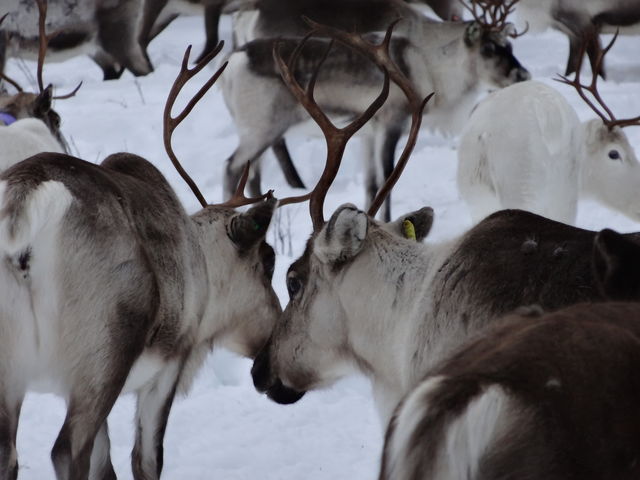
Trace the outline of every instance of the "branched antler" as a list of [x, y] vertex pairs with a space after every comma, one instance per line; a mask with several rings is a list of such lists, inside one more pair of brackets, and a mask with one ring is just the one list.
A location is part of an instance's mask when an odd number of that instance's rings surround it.
[[[39, 47], [37, 65], [37, 81], [40, 94], [45, 90], [43, 79], [43, 69], [46, 53], [50, 40], [56, 36], [59, 32], [55, 32], [49, 35], [46, 34], [46, 18], [48, 5], [47, 4], [47, 0], [36, 0], [39, 13], [39, 17], [38, 21], [39, 25]], [[82, 81], [69, 93], [64, 95], [51, 97], [54, 99], [67, 99], [75, 95], [82, 85]]]
[[[171, 88], [166, 101], [163, 116], [163, 137], [165, 149], [175, 168], [189, 186], [203, 207], [209, 205], [193, 180], [184, 169], [178, 159], [172, 147], [172, 136], [175, 129], [190, 113], [196, 105], [215, 83], [227, 66], [228, 62], [224, 62], [221, 66], [197, 92], [178, 115], [173, 117], [171, 112], [178, 96], [185, 84], [196, 75], [222, 50], [224, 43], [221, 41], [214, 50], [207, 55], [193, 68], [188, 67], [190, 54], [192, 46], [188, 46], [183, 57], [180, 71]], [[248, 179], [249, 165], [247, 164], [238, 187], [234, 195], [227, 201], [218, 205], [232, 208], [257, 202], [272, 195], [272, 191], [256, 198], [247, 198], [243, 192]]]
[[[401, 174], [415, 144], [425, 106], [433, 94], [424, 99], [420, 98], [411, 83], [392, 60], [389, 51], [393, 29], [398, 21], [394, 21], [388, 28], [383, 41], [379, 44], [372, 44], [358, 34], [349, 33], [305, 19], [312, 29], [298, 45], [289, 58], [289, 62], [285, 63], [279, 52], [279, 43], [274, 46], [274, 57], [284, 82], [323, 131], [327, 145], [327, 161], [322, 176], [312, 191], [306, 195], [286, 198], [280, 201], [280, 206], [309, 199], [314, 231], [318, 231], [324, 223], [323, 212], [323, 204], [328, 190], [338, 172], [343, 154], [348, 141], [381, 107], [388, 96], [391, 79], [405, 93], [412, 116], [412, 123], [409, 139], [396, 166], [370, 207], [368, 214], [374, 216]], [[384, 84], [381, 92], [365, 111], [351, 123], [341, 129], [336, 127], [323, 112], [314, 99], [314, 89], [319, 71], [335, 40], [353, 49], [373, 61], [384, 74]], [[332, 39], [323, 57], [315, 70], [306, 91], [302, 88], [294, 76], [295, 67], [303, 47], [312, 35], [328, 37]]]
[[[581, 98], [602, 120], [605, 125], [611, 130], [615, 127], [637, 126], [640, 125], [640, 116], [626, 119], [616, 119], [612, 111], [605, 102], [599, 93], [597, 85], [598, 78], [598, 74], [601, 70], [605, 55], [611, 49], [617, 38], [619, 32], [617, 30], [609, 44], [603, 49], [599, 51], [592, 68], [592, 79], [590, 85], [581, 84], [581, 71], [584, 60], [586, 47], [588, 43], [593, 40], [589, 35], [583, 38], [579, 55], [579, 61], [573, 81], [566, 76], [560, 75], [555, 80], [574, 87]], [[597, 105], [590, 99], [586, 92], [590, 93]]]
[[485, 31], [502, 32], [506, 29], [509, 36], [516, 38], [525, 34], [529, 29], [528, 23], [524, 31], [520, 32], [507, 28], [511, 25], [507, 20], [509, 15], [515, 11], [515, 6], [519, 0], [471, 0], [471, 5], [464, 0], [460, 0], [465, 9], [469, 11], [477, 23], [482, 26]]
[[[2, 71], [1, 73], [0, 71], [0, 79], [4, 80], [8, 83], [12, 85], [18, 92], [22, 92], [23, 88], [20, 86], [18, 82], [8, 76]], [[0, 17], [0, 26], [4, 21], [4, 20], [8, 17], [9, 13], [7, 13]]]

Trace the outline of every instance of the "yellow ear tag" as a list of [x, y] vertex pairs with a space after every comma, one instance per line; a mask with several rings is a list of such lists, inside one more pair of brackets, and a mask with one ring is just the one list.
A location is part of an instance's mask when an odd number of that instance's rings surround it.
[[403, 232], [405, 238], [417, 241], [414, 224], [409, 220], [407, 219], [402, 222]]

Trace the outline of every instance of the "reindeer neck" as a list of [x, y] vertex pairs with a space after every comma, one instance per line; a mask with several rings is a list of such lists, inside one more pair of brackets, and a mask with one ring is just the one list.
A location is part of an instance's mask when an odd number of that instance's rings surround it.
[[413, 384], [415, 371], [420, 370], [425, 360], [415, 344], [416, 330], [433, 328], [425, 314], [429, 310], [431, 280], [446, 257], [449, 250], [448, 244], [430, 245], [409, 242], [384, 232], [375, 231], [370, 234], [370, 245], [356, 261], [346, 275], [365, 278], [367, 281], [345, 281], [343, 285], [358, 285], [358, 291], [341, 291], [342, 301], [351, 323], [350, 340], [360, 368], [372, 381], [377, 403], [382, 417], [392, 409]]

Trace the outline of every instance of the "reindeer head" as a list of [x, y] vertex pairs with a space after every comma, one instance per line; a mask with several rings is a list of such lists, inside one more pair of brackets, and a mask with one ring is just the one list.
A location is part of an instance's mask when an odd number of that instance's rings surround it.
[[[43, 77], [43, 66], [49, 40], [58, 33], [46, 34], [45, 27], [47, 4], [46, 0], [36, 0], [39, 12], [39, 47], [37, 67], [37, 78], [39, 93], [25, 92], [19, 84], [0, 71], [0, 78], [5, 80], [17, 89], [18, 93], [12, 95], [6, 94], [0, 94], [0, 113], [5, 115], [4, 125], [25, 118], [35, 118], [42, 121], [68, 154], [68, 147], [60, 130], [61, 119], [59, 115], [52, 107], [52, 100], [57, 99], [66, 99], [76, 94], [81, 84], [68, 94], [60, 96], [53, 96], [51, 84], [44, 88]], [[0, 19], [1, 24], [6, 16]]]
[[[264, 240], [276, 205], [274, 197], [256, 204], [244, 212], [238, 212], [229, 207], [208, 206], [191, 217], [199, 227], [203, 247], [216, 254], [211, 258], [207, 257], [209, 276], [214, 288], [209, 293], [209, 303], [214, 308], [204, 316], [210, 318], [209, 314], [215, 317], [215, 325], [222, 333], [218, 340], [220, 344], [240, 355], [254, 358], [267, 341], [283, 310], [271, 283], [275, 264], [275, 254], [273, 248]], [[210, 337], [205, 331], [204, 337]]]
[[[299, 399], [305, 390], [328, 385], [356, 364], [366, 368], [353, 345], [355, 338], [349, 324], [351, 314], [340, 299], [359, 293], [340, 289], [350, 280], [359, 279], [351, 284], [374, 281], [365, 273], [381, 252], [374, 247], [379, 240], [386, 245], [399, 244], [417, 246], [415, 239], [422, 239], [431, 227], [432, 210], [425, 208], [391, 224], [380, 224], [372, 219], [405, 166], [417, 138], [423, 110], [430, 96], [423, 100], [418, 97], [411, 84], [392, 61], [388, 51], [394, 23], [390, 26], [381, 45], [372, 45], [359, 36], [316, 24], [311, 22], [313, 29], [292, 54], [288, 66], [274, 49], [274, 55], [284, 81], [323, 131], [327, 142], [327, 164], [319, 182], [310, 194], [301, 197], [282, 199], [281, 205], [309, 198], [314, 232], [303, 257], [291, 266], [287, 278], [290, 301], [268, 343], [256, 359], [252, 372], [256, 388], [280, 403], [290, 403]], [[405, 92], [412, 112], [412, 124], [408, 142], [393, 172], [374, 200], [366, 214], [352, 205], [342, 206], [326, 224], [323, 218], [322, 205], [328, 189], [336, 175], [348, 139], [372, 117], [385, 101], [389, 90], [389, 78]], [[314, 101], [313, 92], [317, 70], [304, 91], [292, 74], [304, 42], [313, 33], [320, 33], [362, 53], [383, 70], [385, 77], [382, 92], [365, 112], [352, 123], [341, 129], [334, 126]], [[408, 240], [401, 236], [405, 222], [414, 239]]]
[[[338, 208], [323, 228], [310, 239], [302, 257], [292, 264], [287, 273], [287, 287], [290, 299], [269, 343], [256, 359], [252, 372], [256, 387], [279, 403], [291, 403], [307, 390], [325, 387], [353, 370], [369, 373], [367, 358], [360, 353], [368, 349], [367, 342], [373, 335], [385, 338], [385, 331], [392, 332], [396, 314], [401, 314], [403, 309], [413, 308], [414, 302], [389, 285], [396, 285], [411, 277], [413, 269], [423, 268], [423, 262], [412, 262], [420, 253], [420, 246], [416, 241], [420, 241], [429, 233], [433, 219], [433, 210], [427, 207], [403, 216], [391, 223], [380, 223], [349, 203]], [[377, 298], [365, 298], [357, 286], [367, 284], [367, 290], [381, 292]], [[365, 324], [357, 320], [363, 318], [377, 319]], [[413, 234], [407, 235], [407, 224]], [[360, 298], [362, 302], [353, 302], [353, 298]]]
[[472, 0], [471, 5], [461, 2], [470, 11], [474, 18], [468, 25], [465, 31], [465, 45], [477, 55], [480, 59], [477, 66], [479, 76], [489, 87], [502, 88], [517, 82], [530, 79], [530, 74], [519, 62], [513, 54], [509, 38], [516, 38], [526, 32], [517, 33], [513, 25], [506, 21], [508, 16], [513, 10], [518, 0]]
[[[208, 312], [222, 317], [214, 324], [223, 325], [221, 343], [237, 353], [254, 358], [269, 337], [271, 331], [282, 310], [271, 283], [275, 261], [274, 251], [265, 241], [265, 236], [277, 203], [271, 191], [257, 198], [247, 198], [244, 193], [249, 173], [249, 165], [246, 166], [235, 194], [226, 202], [214, 205], [208, 204], [196, 184], [183, 168], [172, 147], [172, 136], [176, 128], [189, 114], [198, 102], [215, 83], [226, 67], [226, 62], [210, 77], [179, 114], [174, 117], [171, 113], [176, 100], [185, 84], [202, 70], [222, 49], [223, 41], [193, 68], [188, 67], [191, 45], [186, 49], [180, 70], [168, 94], [163, 117], [163, 133], [165, 149], [174, 166], [189, 186], [204, 208], [192, 217], [201, 228], [201, 243], [205, 249], [216, 252], [216, 258], [207, 257], [210, 279], [215, 287], [211, 293], [220, 297], [210, 299], [209, 305], [214, 305], [215, 312]], [[236, 212], [234, 208], [257, 203], [244, 213]]]
[[599, 118], [590, 120], [583, 124], [583, 136], [584, 150], [582, 182], [584, 191], [594, 196], [607, 205], [620, 211], [636, 221], [640, 221], [640, 164], [623, 128], [630, 126], [640, 126], [640, 116], [626, 119], [617, 119], [598, 91], [598, 72], [602, 71], [603, 60], [606, 54], [612, 47], [617, 38], [617, 32], [605, 49], [600, 50], [594, 62], [591, 84], [582, 84], [580, 76], [585, 50], [590, 41], [589, 34], [583, 39], [578, 68], [573, 81], [562, 75], [556, 80], [574, 87], [581, 98], [596, 114]]

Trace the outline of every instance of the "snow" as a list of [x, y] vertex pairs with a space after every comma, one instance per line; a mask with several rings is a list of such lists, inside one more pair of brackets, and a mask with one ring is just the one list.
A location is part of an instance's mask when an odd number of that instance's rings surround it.
[[[164, 479], [222, 479], [226, 480], [271, 479], [339, 479], [360, 480], [376, 478], [383, 437], [366, 379], [356, 377], [345, 379], [327, 391], [309, 393], [296, 405], [279, 406], [254, 391], [249, 373], [251, 362], [221, 351], [210, 356], [189, 395], [174, 402], [165, 439]], [[55, 107], [63, 118], [63, 129], [75, 155], [92, 162], [99, 162], [108, 154], [123, 150], [141, 155], [156, 164], [168, 178], [189, 211], [196, 211], [199, 204], [172, 166], [162, 147], [162, 112], [167, 93], [176, 74], [187, 43], [192, 42], [197, 53], [203, 45], [204, 35], [200, 17], [178, 18], [149, 48], [155, 72], [146, 77], [135, 78], [126, 72], [119, 81], [102, 82], [102, 73], [88, 57], [77, 57], [62, 63], [45, 65], [45, 82], [53, 83], [59, 93], [66, 93], [82, 80], [82, 88], [75, 98], [57, 102]], [[395, 216], [430, 204], [437, 216], [430, 240], [451, 238], [470, 226], [470, 219], [455, 187], [456, 138], [445, 139], [423, 130], [412, 159], [393, 194], [393, 211]], [[223, 162], [232, 152], [238, 139], [219, 91], [215, 87], [174, 134], [174, 149], [210, 202], [220, 201]], [[53, 395], [29, 394], [23, 406], [18, 437], [20, 480], [55, 478], [48, 455], [64, 418], [64, 403]], [[640, 64], [637, 56], [639, 37], [621, 37], [607, 58], [609, 81], [601, 83], [600, 91], [619, 117], [631, 117], [640, 114]], [[527, 35], [515, 41], [515, 53], [535, 78], [558, 88], [574, 106], [582, 120], [594, 116], [572, 89], [550, 80], [564, 69], [568, 43], [563, 35], [550, 31], [535, 35]], [[284, 282], [287, 266], [301, 253], [311, 228], [305, 205], [296, 205], [280, 211], [268, 237], [279, 253], [273, 282], [284, 306], [287, 300]], [[118, 400], [109, 418], [112, 446], [112, 459], [119, 479], [131, 479], [130, 456], [134, 433], [132, 423], [135, 398], [129, 395]], [[325, 216], [345, 201], [363, 205], [364, 192], [357, 137], [349, 147], [340, 173], [326, 201]], [[288, 137], [293, 157], [305, 182], [310, 186], [321, 172], [324, 150], [323, 141], [293, 133]], [[639, 230], [639, 225], [591, 201], [581, 202], [577, 225], [592, 229], [610, 227], [623, 231]], [[289, 189], [271, 156], [263, 164], [263, 184], [281, 196], [298, 193]], [[33, 88], [34, 63], [11, 61], [7, 72]], [[186, 87], [182, 102], [196, 91], [215, 67], [208, 67]], [[628, 128], [631, 145], [640, 145], [640, 129]], [[230, 43], [230, 19], [223, 19], [223, 37]]]

